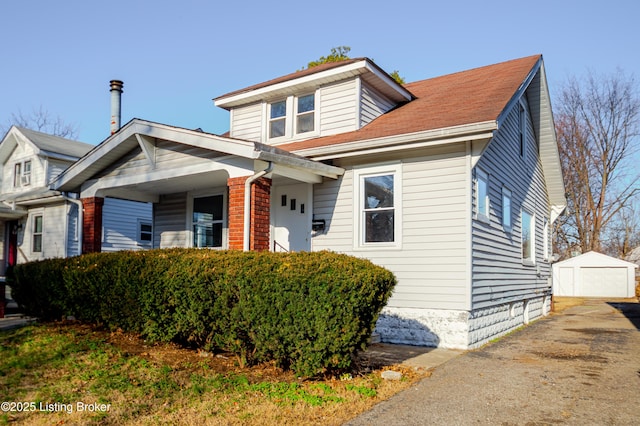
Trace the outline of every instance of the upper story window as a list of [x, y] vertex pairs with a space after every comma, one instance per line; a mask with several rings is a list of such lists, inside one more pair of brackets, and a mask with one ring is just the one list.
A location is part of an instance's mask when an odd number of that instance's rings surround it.
[[17, 163], [14, 166], [14, 187], [19, 188], [25, 186], [29, 186], [31, 183], [31, 159], [26, 161]]
[[268, 123], [267, 134], [269, 139], [286, 138], [292, 138], [298, 135], [303, 135], [307, 136], [316, 130], [316, 97], [314, 93], [301, 96], [290, 96], [286, 99], [270, 103], [267, 110], [268, 118]]
[[286, 133], [286, 101], [281, 101], [270, 104], [269, 136], [270, 138], [274, 138], [284, 136]]
[[303, 133], [313, 131], [315, 122], [315, 95], [313, 94], [308, 95], [297, 98], [297, 110], [296, 129], [296, 133]]

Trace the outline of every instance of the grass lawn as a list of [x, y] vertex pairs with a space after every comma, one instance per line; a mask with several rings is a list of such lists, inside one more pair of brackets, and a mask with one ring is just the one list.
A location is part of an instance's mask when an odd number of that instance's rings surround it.
[[127, 424], [138, 425], [177, 424], [195, 425], [272, 424], [341, 424], [429, 374], [401, 366], [385, 367], [404, 373], [401, 381], [385, 381], [380, 378], [381, 366], [359, 364], [351, 374], [312, 380], [302, 380], [269, 364], [240, 368], [232, 355], [200, 352], [171, 345], [150, 345], [133, 335], [95, 330], [87, 326], [61, 323], [36, 325], [0, 332], [0, 402], [4, 402], [0, 411], [0, 424], [50, 425], [55, 424]]

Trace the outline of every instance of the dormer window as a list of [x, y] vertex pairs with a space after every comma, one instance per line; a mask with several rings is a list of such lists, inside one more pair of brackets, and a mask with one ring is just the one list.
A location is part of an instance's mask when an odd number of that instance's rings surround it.
[[285, 99], [274, 102], [268, 104], [267, 114], [268, 122], [267, 134], [269, 139], [307, 137], [316, 131], [316, 105], [315, 101], [316, 97], [315, 93], [299, 96], [289, 96]]
[[270, 104], [269, 138], [274, 138], [284, 136], [286, 132], [286, 101], [281, 101]]
[[315, 107], [315, 95], [312, 94], [297, 98], [297, 110], [296, 133], [302, 133], [314, 131], [314, 123], [315, 119], [314, 115]]

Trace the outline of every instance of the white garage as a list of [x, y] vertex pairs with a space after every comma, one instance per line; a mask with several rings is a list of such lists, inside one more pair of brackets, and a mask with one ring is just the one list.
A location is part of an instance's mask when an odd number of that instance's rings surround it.
[[635, 296], [635, 270], [638, 265], [595, 252], [589, 252], [582, 255], [553, 264], [553, 292], [555, 296], [597, 297], [626, 298]]

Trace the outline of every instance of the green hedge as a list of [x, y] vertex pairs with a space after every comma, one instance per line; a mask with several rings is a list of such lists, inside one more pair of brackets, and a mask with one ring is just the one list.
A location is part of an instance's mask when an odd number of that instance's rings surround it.
[[281, 367], [293, 369], [298, 375], [311, 376], [323, 371], [349, 368], [355, 352], [365, 346], [381, 310], [391, 294], [396, 281], [392, 273], [363, 259], [329, 252], [281, 253], [170, 249], [164, 250], [91, 254], [72, 258], [47, 260], [18, 265], [12, 271], [10, 281], [15, 299], [27, 313], [47, 321], [72, 316], [82, 321], [138, 333], [152, 341], [173, 341], [212, 351], [232, 351], [243, 362], [252, 363], [273, 360]]

